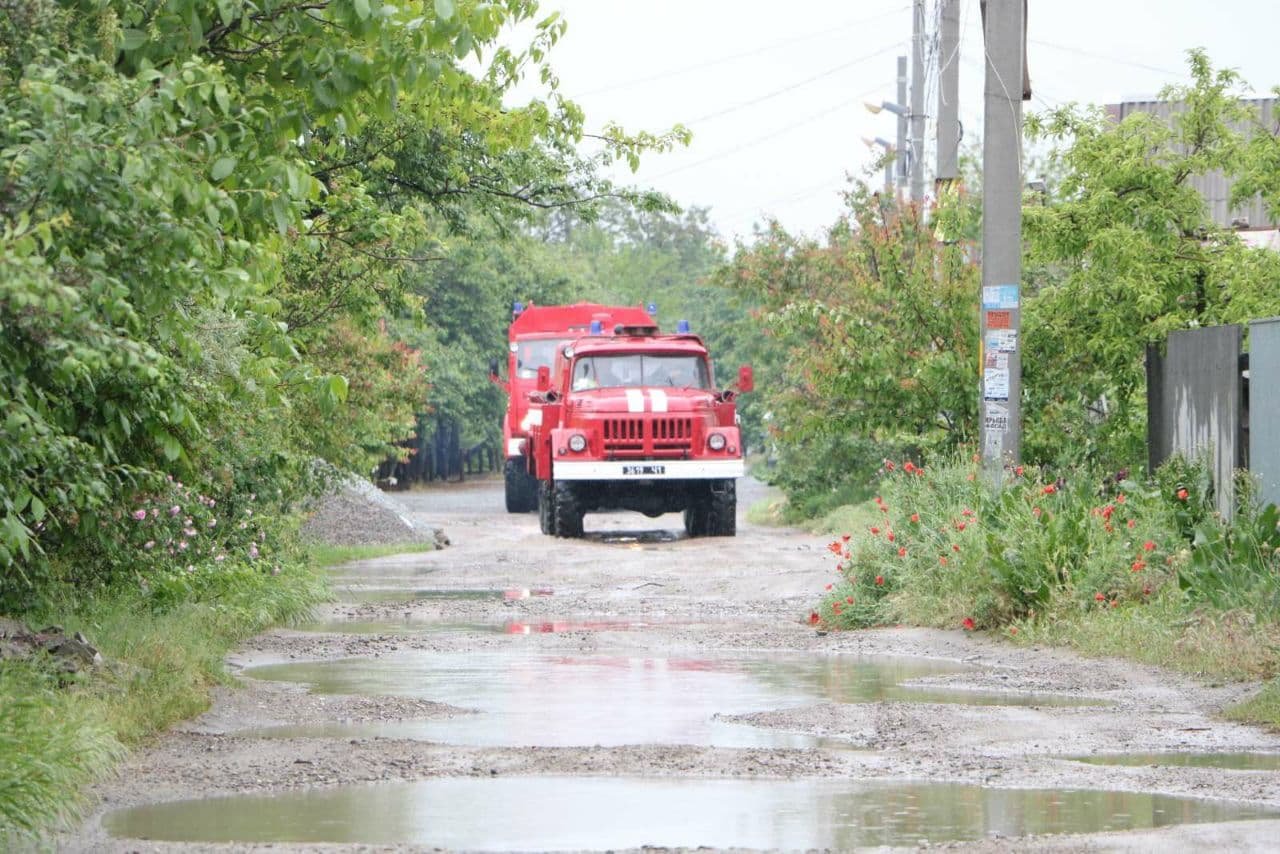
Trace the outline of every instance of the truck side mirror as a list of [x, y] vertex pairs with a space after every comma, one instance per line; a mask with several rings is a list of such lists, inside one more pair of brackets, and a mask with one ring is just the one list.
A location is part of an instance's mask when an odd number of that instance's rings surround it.
[[550, 379], [550, 369], [546, 366], [542, 366], [538, 368], [536, 383], [536, 389], [540, 392], [544, 392], [548, 390], [551, 384]]
[[489, 360], [489, 374], [490, 380], [495, 382], [499, 380], [499, 361], [496, 357]]
[[754, 390], [754, 379], [753, 370], [750, 365], [744, 365], [739, 368], [737, 385], [740, 392], [750, 392]]

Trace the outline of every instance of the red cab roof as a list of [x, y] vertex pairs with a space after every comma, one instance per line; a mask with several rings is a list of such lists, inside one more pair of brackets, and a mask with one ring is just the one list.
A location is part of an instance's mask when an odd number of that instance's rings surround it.
[[529, 305], [513, 321], [509, 330], [509, 340], [514, 341], [521, 336], [538, 333], [588, 333], [593, 320], [601, 321], [602, 328], [610, 333], [615, 325], [634, 326], [645, 326], [654, 324], [653, 318], [641, 307], [613, 306], [583, 302], [569, 305], [555, 306], [543, 306]]

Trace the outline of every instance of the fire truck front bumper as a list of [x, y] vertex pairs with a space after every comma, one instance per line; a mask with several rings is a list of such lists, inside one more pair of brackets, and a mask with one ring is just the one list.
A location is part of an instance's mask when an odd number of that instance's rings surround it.
[[743, 459], [733, 459], [633, 461], [584, 461], [554, 460], [552, 475], [555, 480], [565, 481], [685, 480], [738, 478], [745, 474], [745, 465]]

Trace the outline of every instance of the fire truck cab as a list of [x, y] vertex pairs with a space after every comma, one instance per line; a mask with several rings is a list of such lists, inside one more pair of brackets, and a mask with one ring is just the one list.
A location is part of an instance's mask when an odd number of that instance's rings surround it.
[[508, 332], [509, 345], [507, 378], [504, 382], [498, 377], [496, 361], [490, 368], [491, 379], [507, 391], [507, 408], [503, 420], [505, 456], [505, 506], [509, 513], [528, 512], [537, 509], [537, 482], [529, 473], [531, 468], [527, 459], [529, 430], [541, 413], [537, 407], [531, 408], [528, 396], [535, 389], [539, 369], [552, 367], [558, 349], [573, 339], [590, 333], [594, 321], [601, 330], [611, 330], [618, 324], [646, 324], [654, 322], [645, 308], [612, 306], [586, 302], [560, 306], [525, 305], [518, 302], [513, 305], [513, 317]]
[[560, 345], [553, 365], [540, 372], [536, 390], [529, 395], [531, 407], [541, 411], [531, 424], [529, 440], [530, 473], [538, 482], [538, 509], [543, 532], [563, 537], [581, 537], [585, 513], [612, 510], [638, 511], [650, 517], [682, 511], [689, 536], [733, 536], [736, 532], [736, 479], [745, 473], [735, 402], [736, 393], [753, 389], [751, 368], [742, 367], [735, 389], [717, 389], [706, 345], [683, 324], [678, 334], [660, 334], [652, 324], [616, 327], [611, 335], [591, 335]]

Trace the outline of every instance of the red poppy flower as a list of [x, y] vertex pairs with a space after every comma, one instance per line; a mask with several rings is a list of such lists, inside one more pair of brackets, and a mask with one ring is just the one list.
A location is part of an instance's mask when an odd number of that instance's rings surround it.
[[966, 517], [971, 517], [974, 515], [974, 511], [968, 508], [962, 509], [962, 515]]
[[887, 514], [889, 512], [887, 506], [882, 505], [881, 504], [880, 509], [882, 512]]
[[838, 542], [832, 541], [828, 546], [829, 551], [835, 554], [839, 554], [842, 550], [842, 545]]
[[885, 469], [891, 472], [895, 470], [896, 466], [894, 462], [890, 460], [885, 460], [884, 465]]
[[1039, 506], [1033, 507], [1032, 513], [1035, 517], [1039, 518], [1043, 511]]
[[915, 465], [910, 461], [908, 461], [903, 464], [903, 470], [907, 473], [913, 473], [916, 469]]
[[967, 631], [971, 631], [975, 629], [975, 624], [974, 620], [970, 617], [966, 617], [962, 622], [962, 627]]
[[1130, 529], [1136, 528], [1136, 520], [1130, 519], [1126, 522], [1126, 526]]
[[912, 523], [918, 523], [920, 518], [918, 513], [913, 513], [909, 518]]
[[849, 596], [847, 597], [846, 598], [846, 603], [850, 605], [854, 604], [855, 600], [853, 596]]
[[1182, 488], [1177, 491], [1176, 495], [1179, 500], [1185, 501], [1188, 499], [1189, 495], [1188, 491], [1184, 488]]
[[904, 557], [907, 555], [907, 551], [905, 547], [900, 547], [898, 551], [899, 557]]
[[1156, 549], [1156, 545], [1153, 540], [1148, 540], [1144, 542], [1143, 547], [1144, 551], [1150, 552]]
[[890, 543], [895, 541], [895, 535], [893, 531], [889, 531], [887, 534], [887, 539]]
[[945, 556], [941, 556], [940, 558], [939, 556], [939, 563], [942, 567], [947, 565], [947, 559]]
[[1017, 626], [1010, 626], [1009, 631], [1010, 635], [1017, 635], [1019, 630]]
[[845, 534], [841, 536], [844, 542], [848, 542], [850, 540], [850, 536], [849, 534]]
[[1104, 524], [1104, 530], [1108, 533], [1112, 533], [1114, 529], [1113, 528], [1112, 523], [1108, 522]]
[[960, 550], [960, 546], [957, 544], [953, 544], [952, 547], [953, 551], [958, 553]]
[[1113, 514], [1115, 509], [1114, 505], [1107, 504], [1109, 505], [1105, 506], [1101, 512], [1101, 515], [1104, 519], [1109, 520]]
[[874, 535], [879, 535], [880, 531], [879, 527], [875, 526], [870, 527], [870, 532]]
[[1119, 504], [1124, 504], [1126, 501], [1126, 497], [1123, 493], [1117, 494], [1116, 503]]
[[879, 496], [874, 497], [874, 502], [878, 505], [884, 504], [883, 503], [883, 499]]
[[838, 602], [833, 604], [832, 609], [834, 615], [838, 617], [841, 613], [841, 606]]
[[816, 625], [820, 622], [820, 618], [817, 612], [812, 612], [809, 616], [808, 621], [810, 625]]
[[957, 531], [964, 531], [966, 527], [966, 523], [960, 522], [955, 525]]
[[1053, 484], [1049, 484], [1042, 488], [1042, 493], [1048, 495], [1053, 494], [1057, 491], [1055, 486]]
[[1110, 603], [1110, 607], [1113, 609], [1118, 607], [1118, 599], [1113, 599]]
[[825, 589], [829, 591], [833, 588], [833, 584], [829, 583], [825, 585]]
[[1140, 560], [1135, 560], [1131, 566], [1131, 572], [1139, 572], [1145, 569], [1146, 565], [1145, 561], [1138, 559]]
[[1020, 465], [1015, 467], [1014, 472], [1016, 476], [1021, 477], [1024, 472], [1024, 467]]
[[1100, 602], [1106, 599], [1105, 595], [1101, 592], [1097, 592], [1094, 597], [1096, 601]]
[[874, 580], [875, 585], [879, 586], [883, 586], [885, 582], [883, 575], [877, 575]]

